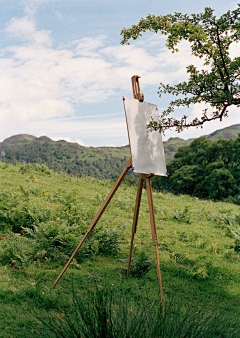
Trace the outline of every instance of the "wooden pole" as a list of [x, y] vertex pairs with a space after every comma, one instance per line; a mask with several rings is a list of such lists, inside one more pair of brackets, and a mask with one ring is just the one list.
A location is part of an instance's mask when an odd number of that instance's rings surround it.
[[157, 270], [159, 283], [160, 291], [161, 302], [163, 313], [164, 316], [164, 301], [162, 283], [160, 266], [158, 250], [158, 243], [157, 236], [155, 219], [152, 193], [151, 182], [151, 175], [145, 175], [146, 180], [146, 184], [148, 199], [149, 210], [150, 216], [152, 239], [153, 246], [155, 246], [155, 250], [157, 266]]
[[[132, 228], [132, 234], [131, 239], [129, 256], [127, 272], [126, 276], [129, 277], [130, 267], [131, 263], [132, 251], [133, 247], [134, 235], [136, 233], [136, 229], [137, 225], [139, 212], [141, 199], [143, 183], [142, 178], [142, 174], [140, 174], [138, 183], [138, 187], [136, 199], [134, 214]], [[144, 95], [140, 92], [140, 85], [139, 80], [140, 76], [136, 75], [135, 75], [131, 77], [132, 85], [133, 95], [134, 99], [136, 99], [140, 100], [142, 96], [144, 100]]]
[[132, 159], [130, 158], [119, 177], [118, 178], [112, 189], [102, 205], [92, 222], [83, 238], [75, 250], [69, 260], [60, 274], [52, 286], [52, 288], [54, 288], [70, 264], [76, 254], [84, 242], [90, 232], [92, 231], [102, 215], [109, 203], [117, 190], [128, 171], [131, 168], [132, 164]]
[[141, 199], [143, 185], [142, 174], [140, 174], [139, 177], [137, 194], [136, 199], [134, 214], [133, 222], [132, 227], [132, 235], [131, 240], [129, 257], [127, 273], [126, 276], [128, 277], [129, 275], [131, 262], [132, 252], [133, 247], [134, 235], [136, 232], [137, 225], [139, 212]]

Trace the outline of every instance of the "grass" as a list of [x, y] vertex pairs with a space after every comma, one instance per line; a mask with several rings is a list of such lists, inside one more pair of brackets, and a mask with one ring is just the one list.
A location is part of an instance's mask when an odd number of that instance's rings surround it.
[[[133, 308], [139, 308], [143, 302], [142, 293], [151, 303], [160, 304], [156, 265], [154, 265], [144, 277], [133, 277], [126, 278], [124, 273], [127, 265], [124, 261], [128, 258], [133, 214], [136, 194], [136, 188], [122, 184], [96, 227], [96, 231], [88, 245], [91, 249], [83, 251], [69, 267], [55, 289], [50, 288], [61, 271], [70, 252], [82, 235], [80, 231], [84, 232], [112, 187], [113, 181], [100, 181], [87, 177], [77, 178], [45, 171], [31, 167], [25, 172], [20, 165], [7, 165], [0, 162], [0, 190], [2, 198], [0, 205], [0, 337], [31, 337], [38, 324], [45, 330], [38, 318], [60, 320], [56, 314], [62, 306], [68, 309], [71, 315], [73, 290], [79, 299], [91, 300], [91, 294], [107, 287], [114, 290], [113, 304], [119, 308], [119, 293], [124, 292], [125, 298]], [[240, 207], [229, 203], [206, 201], [195, 198], [154, 192], [153, 197], [159, 244], [160, 261], [165, 301], [171, 308], [171, 304], [180, 304], [180, 313], [187, 313], [191, 323], [199, 319], [206, 313], [216, 317], [215, 324], [223, 315], [224, 323], [237, 322], [236, 313], [239, 313], [240, 288], [239, 280], [240, 254], [236, 249], [236, 239], [228, 227], [239, 229]], [[49, 253], [38, 256], [40, 248], [35, 252], [28, 246], [33, 244], [32, 237], [26, 232], [16, 238], [20, 247], [17, 253], [8, 247], [15, 246], [10, 228], [19, 228], [22, 223], [51, 230], [57, 249], [58, 256]], [[151, 234], [146, 191], [143, 192], [137, 231], [134, 242], [133, 256], [135, 260], [145, 251], [146, 260], [155, 262], [155, 254], [151, 242]], [[118, 250], [107, 256], [112, 232], [116, 238], [114, 242]], [[98, 250], [100, 238], [107, 249]], [[227, 333], [222, 328], [222, 337], [228, 337]], [[21, 249], [23, 254], [20, 258], [16, 256]], [[157, 325], [156, 319], [150, 320]], [[56, 236], [61, 240], [57, 244]], [[49, 245], [49, 236], [45, 245]]]
[[71, 301], [66, 303], [60, 300], [54, 314], [47, 311], [40, 315], [35, 312], [32, 316], [33, 323], [28, 325], [33, 337], [82, 337], [86, 338], [95, 337], [166, 337], [164, 338], [173, 337], [177, 338], [190, 337], [234, 337], [239, 336], [240, 332], [239, 322], [239, 313], [236, 313], [234, 317], [230, 317], [226, 310], [220, 315], [216, 314], [212, 311], [206, 313], [205, 309], [194, 308], [190, 305], [184, 307], [182, 304], [173, 300], [165, 305], [165, 313], [163, 317], [162, 310], [158, 300], [153, 301], [147, 296], [146, 292], [142, 292], [141, 302], [129, 297], [123, 284], [121, 290], [117, 290], [112, 286], [96, 286], [84, 294], [78, 295], [73, 291]]

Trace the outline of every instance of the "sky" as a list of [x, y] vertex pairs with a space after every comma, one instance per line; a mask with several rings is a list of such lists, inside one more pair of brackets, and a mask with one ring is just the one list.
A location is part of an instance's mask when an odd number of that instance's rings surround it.
[[[55, 140], [61, 139], [87, 146], [122, 146], [128, 144], [128, 138], [123, 103], [123, 96], [132, 97], [131, 76], [140, 75], [140, 86], [146, 101], [157, 105], [159, 113], [166, 108], [173, 97], [167, 95], [160, 98], [157, 93], [160, 82], [173, 85], [188, 79], [185, 67], [192, 63], [201, 68], [201, 60], [192, 56], [187, 42], [180, 43], [179, 52], [173, 54], [165, 46], [165, 37], [160, 34], [147, 33], [135, 41], [131, 41], [129, 46], [120, 46], [120, 33], [123, 28], [128, 28], [149, 14], [162, 15], [178, 12], [190, 14], [203, 12], [205, 7], [213, 8], [217, 16], [237, 8], [237, 1], [213, 0], [188, 0], [182, 1], [170, 0], [166, 1], [154, 0], [111, 0], [1, 0], [0, 19], [0, 142], [13, 135], [26, 134], [37, 136], [47, 136]], [[194, 138], [240, 122], [238, 108], [230, 108], [228, 118], [206, 124], [203, 129], [191, 128], [178, 134], [174, 131], [167, 131], [163, 139], [167, 140], [171, 137]], [[195, 106], [191, 108], [180, 108], [175, 110], [174, 116], [179, 117], [186, 114], [190, 118], [200, 115], [204, 107]], [[236, 45], [233, 53], [239, 57], [240, 47]]]

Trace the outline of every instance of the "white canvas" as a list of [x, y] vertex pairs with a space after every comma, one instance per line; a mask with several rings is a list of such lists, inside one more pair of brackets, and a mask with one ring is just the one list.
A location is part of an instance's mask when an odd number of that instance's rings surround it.
[[165, 157], [161, 133], [157, 131], [150, 132], [146, 127], [151, 120], [151, 116], [154, 121], [159, 121], [157, 106], [153, 104], [142, 102], [132, 98], [124, 97], [123, 99], [127, 124], [129, 141], [132, 159], [133, 169], [134, 173], [153, 174], [161, 176], [167, 176]]

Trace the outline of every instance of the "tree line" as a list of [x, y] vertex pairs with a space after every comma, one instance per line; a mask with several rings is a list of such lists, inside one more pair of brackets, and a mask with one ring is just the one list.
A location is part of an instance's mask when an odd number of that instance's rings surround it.
[[[153, 189], [170, 191], [176, 194], [187, 194], [203, 198], [210, 198], [214, 200], [223, 200], [240, 204], [240, 133], [237, 139], [212, 141], [204, 137], [199, 138], [194, 140], [187, 146], [180, 147], [171, 161], [167, 165], [168, 177], [164, 177], [154, 176], [152, 180]], [[23, 142], [12, 145], [6, 145], [0, 149], [3, 155], [0, 160], [8, 163], [19, 162], [45, 164], [51, 169], [58, 172], [65, 172], [73, 176], [90, 176], [99, 179], [112, 179], [118, 177], [126, 163], [129, 157], [122, 153], [114, 152], [110, 153], [107, 149], [102, 148], [93, 148], [77, 147], [67, 142], [55, 142], [48, 140], [33, 140], [35, 141]], [[128, 184], [137, 184], [137, 176], [130, 170], [126, 179]]]
[[[12, 163], [15, 161], [25, 163], [33, 163], [44, 164], [49, 168], [57, 172], [65, 172], [70, 175], [79, 177], [84, 176], [90, 176], [99, 179], [112, 179], [118, 176], [121, 172], [128, 160], [131, 152], [129, 150], [129, 156], [127, 156], [128, 152], [123, 149], [116, 149], [114, 153], [107, 149], [103, 148], [89, 148], [73, 144], [63, 141], [55, 142], [49, 139], [39, 140], [41, 139], [36, 139], [36, 140], [11, 144], [2, 143], [0, 150], [1, 155], [0, 160], [8, 163]], [[136, 181], [136, 176], [131, 172], [129, 172], [130, 179]]]
[[215, 200], [223, 200], [240, 204], [240, 133], [237, 139], [212, 141], [203, 137], [196, 139], [188, 146], [179, 148], [172, 161], [167, 164], [168, 177], [153, 177], [153, 188], [158, 190], [162, 189], [173, 192], [175, 194], [187, 194], [201, 198], [209, 198]]

